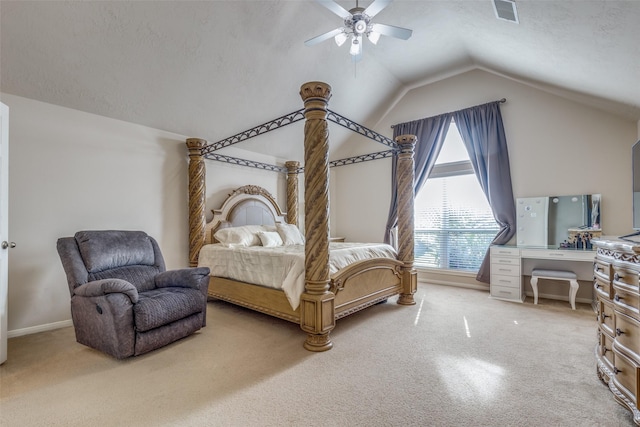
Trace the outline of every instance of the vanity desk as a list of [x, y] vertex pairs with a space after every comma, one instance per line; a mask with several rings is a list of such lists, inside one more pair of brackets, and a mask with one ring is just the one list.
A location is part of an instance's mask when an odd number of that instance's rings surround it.
[[[593, 282], [593, 264], [596, 251], [592, 248], [591, 239], [601, 236], [600, 194], [580, 194], [582, 195], [550, 196], [518, 198], [516, 202], [516, 246], [504, 245], [491, 246], [490, 251], [491, 264], [490, 273], [490, 294], [492, 298], [520, 302], [525, 301], [525, 288], [530, 285], [523, 282], [523, 276], [531, 276], [534, 269], [567, 273], [573, 277], [571, 273], [575, 273], [578, 280]], [[547, 298], [562, 298], [557, 293], [542, 295]], [[592, 296], [588, 301], [593, 304]]]
[[593, 281], [593, 264], [596, 254], [595, 250], [547, 247], [512, 246], [507, 245], [495, 245], [490, 248], [491, 269], [490, 278], [490, 297], [498, 299], [524, 303], [525, 297], [525, 288], [522, 276], [531, 275], [532, 270], [536, 268], [556, 270], [570, 270], [576, 273], [578, 280]]

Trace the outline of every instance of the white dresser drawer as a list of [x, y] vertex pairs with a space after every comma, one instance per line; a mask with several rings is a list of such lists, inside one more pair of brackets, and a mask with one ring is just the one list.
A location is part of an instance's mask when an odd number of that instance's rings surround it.
[[491, 274], [491, 279], [490, 279], [492, 288], [495, 285], [501, 287], [505, 287], [516, 288], [520, 289], [521, 283], [521, 276], [519, 275], [515, 276], [511, 276], [498, 274]]
[[503, 256], [514, 257], [518, 258], [520, 255], [520, 249], [516, 247], [496, 246], [492, 246], [490, 252], [492, 257], [495, 256]]
[[522, 249], [522, 258], [547, 259], [572, 260], [575, 261], [592, 261], [595, 259], [596, 251], [590, 250], [554, 249], [556, 250], [534, 249]]
[[518, 258], [504, 257], [497, 257], [493, 256], [492, 255], [491, 260], [492, 265], [514, 265], [519, 266], [520, 264], [520, 259]]
[[490, 295], [495, 298], [523, 302], [521, 291], [519, 287], [516, 288], [492, 285], [490, 289]]
[[493, 276], [494, 274], [499, 275], [516, 276], [520, 276], [520, 263], [515, 264], [497, 263], [491, 263], [491, 275]]

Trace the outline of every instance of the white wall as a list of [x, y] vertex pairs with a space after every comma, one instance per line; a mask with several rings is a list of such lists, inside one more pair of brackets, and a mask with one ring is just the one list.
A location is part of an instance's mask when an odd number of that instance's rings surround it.
[[[356, 242], [383, 242], [385, 228], [389, 210], [391, 186], [391, 162], [388, 158], [332, 168], [331, 180], [332, 184], [331, 227], [334, 235], [344, 237], [349, 241]], [[376, 147], [374, 151], [382, 151], [385, 149]]]
[[[375, 130], [383, 135], [392, 136], [391, 125], [432, 116], [504, 98], [508, 99], [501, 107], [510, 156], [514, 198], [531, 196], [602, 193], [602, 223], [605, 234], [620, 235], [631, 231], [631, 147], [639, 136], [636, 121], [615, 116], [485, 71], [475, 70], [409, 91], [381, 121]], [[389, 206], [388, 181], [391, 172], [388, 160], [377, 160], [362, 166], [348, 166], [340, 169], [336, 198], [335, 214], [340, 218], [336, 233], [361, 240], [379, 241], [385, 226]], [[355, 183], [365, 183], [359, 188]]]
[[[2, 102], [10, 107], [9, 212], [9, 238], [18, 245], [10, 251], [9, 262], [8, 329], [11, 337], [70, 322], [69, 293], [65, 277], [56, 249], [56, 240], [82, 229], [140, 229], [155, 237], [159, 243], [169, 269], [188, 266], [187, 150], [183, 136], [10, 95], [2, 93]], [[230, 191], [241, 185], [258, 183], [273, 193], [286, 184], [276, 173], [213, 162], [208, 169], [207, 191], [211, 194], [207, 202], [210, 209], [219, 206]], [[241, 150], [226, 148], [225, 154], [271, 163], [276, 159], [249, 154]]]

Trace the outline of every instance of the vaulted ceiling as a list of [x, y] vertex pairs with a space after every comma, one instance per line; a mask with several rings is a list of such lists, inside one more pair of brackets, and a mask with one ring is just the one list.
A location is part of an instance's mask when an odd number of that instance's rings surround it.
[[[408, 89], [477, 67], [542, 87], [575, 93], [595, 105], [636, 120], [640, 118], [640, 1], [518, 0], [519, 24], [496, 19], [491, 0], [395, 0], [375, 17], [374, 21], [412, 29], [414, 35], [406, 41], [383, 36], [376, 47], [365, 41], [363, 60], [352, 64], [347, 45], [339, 47], [330, 40], [309, 48], [302, 42], [342, 25], [342, 19], [313, 1], [272, 0], [244, 1], [7, 1], [0, 2], [0, 91], [180, 134], [216, 141], [303, 107], [298, 92], [306, 81], [321, 80], [333, 86], [330, 109], [366, 126], [373, 126], [393, 99]], [[337, 1], [347, 10], [355, 6], [355, 1]], [[362, 8], [372, 3], [368, 0], [359, 3]]]

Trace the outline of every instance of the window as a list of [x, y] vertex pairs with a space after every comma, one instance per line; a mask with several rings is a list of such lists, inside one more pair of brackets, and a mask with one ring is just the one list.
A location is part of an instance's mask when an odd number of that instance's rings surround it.
[[482, 263], [488, 247], [499, 230], [490, 207], [474, 173], [469, 157], [456, 125], [452, 123], [441, 151], [431, 174], [416, 196], [414, 205], [415, 213], [415, 265], [421, 267], [473, 271], [477, 271]]

